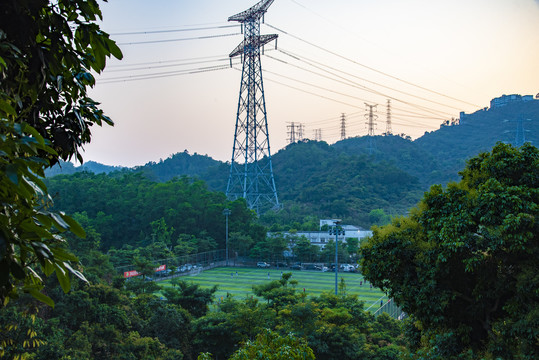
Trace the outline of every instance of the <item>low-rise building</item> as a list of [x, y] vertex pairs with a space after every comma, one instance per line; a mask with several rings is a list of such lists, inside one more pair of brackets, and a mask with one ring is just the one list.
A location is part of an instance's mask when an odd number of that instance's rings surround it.
[[[312, 243], [310, 244], [316, 245], [323, 249], [327, 243], [331, 240], [335, 240], [335, 235], [330, 235], [327, 230], [320, 230], [327, 226], [332, 226], [335, 224], [335, 220], [327, 220], [323, 219], [325, 220], [320, 220], [320, 227], [318, 231], [299, 231], [292, 233], [285, 232], [284, 235], [300, 237], [304, 237], [308, 239]], [[351, 238], [357, 238], [361, 243], [361, 240], [372, 235], [372, 231], [364, 229], [358, 226], [350, 225], [340, 225], [344, 231], [344, 236], [340, 235], [339, 237], [339, 241], [345, 241]]]

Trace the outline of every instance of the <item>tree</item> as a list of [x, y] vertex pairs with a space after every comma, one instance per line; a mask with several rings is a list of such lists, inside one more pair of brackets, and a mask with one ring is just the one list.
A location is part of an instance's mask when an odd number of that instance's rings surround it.
[[290, 280], [293, 274], [289, 272], [287, 273], [283, 273], [280, 280], [276, 280], [258, 285], [253, 285], [253, 292], [256, 296], [261, 297], [267, 300], [271, 307], [277, 309], [277, 310], [287, 304], [296, 304], [300, 299], [300, 295], [297, 294], [296, 287], [299, 281], [295, 280]]
[[196, 318], [203, 316], [208, 312], [209, 306], [214, 300], [214, 295], [217, 290], [217, 285], [207, 289], [201, 288], [198, 284], [190, 283], [183, 281], [179, 281], [177, 284], [178, 288], [164, 288], [162, 291], [168, 302], [180, 306]]
[[290, 334], [282, 336], [270, 330], [266, 330], [260, 333], [254, 341], [248, 341], [237, 351], [230, 358], [230, 360], [252, 360], [256, 359], [265, 360], [289, 360], [300, 359], [302, 360], [315, 359], [312, 349], [306, 344], [305, 340], [297, 338]]
[[385, 213], [386, 212], [382, 209], [374, 209], [369, 212], [369, 220], [371, 224], [380, 226], [381, 225], [385, 225], [391, 222], [391, 217]]
[[193, 323], [193, 345], [196, 353], [203, 351], [211, 353], [215, 359], [226, 359], [229, 355], [233, 353], [241, 338], [235, 331], [233, 322], [230, 314], [220, 311], [218, 312], [210, 312], [205, 316], [195, 320]]
[[295, 242], [295, 246], [293, 248], [294, 253], [297, 257], [299, 261], [304, 262], [312, 262], [317, 260], [320, 251], [318, 246], [312, 244], [304, 235]]
[[162, 216], [159, 220], [155, 220], [150, 223], [152, 231], [152, 244], [156, 241], [162, 242], [167, 246], [171, 246], [171, 237], [174, 232], [174, 228], [169, 228], [166, 223], [164, 218]]
[[[246, 256], [253, 243], [253, 239], [249, 235], [243, 234], [239, 232], [232, 232], [229, 236], [229, 254], [236, 254], [236, 253], [240, 256]], [[231, 256], [233, 255], [228, 255]]]
[[54, 164], [60, 159], [66, 160], [74, 156], [82, 162], [79, 148], [90, 141], [92, 124], [113, 123], [87, 95], [87, 88], [96, 82], [90, 71], [101, 72], [105, 66], [106, 58], [112, 56], [120, 59], [123, 54], [107, 34], [101, 31], [95, 21], [102, 17], [97, 0], [60, 0], [56, 1], [34, 0], [5, 0], [0, 6], [0, 139], [0, 307], [5, 305], [10, 298], [16, 298], [18, 290], [22, 290], [51, 305], [51, 299], [42, 293], [43, 283], [40, 272], [47, 276], [55, 273], [64, 291], [70, 289], [69, 272], [84, 277], [69, 264], [77, 258], [65, 250], [67, 242], [58, 234], [70, 230], [79, 237], [84, 235], [82, 228], [66, 215], [49, 211], [52, 201], [42, 180], [45, 168]]
[[517, 148], [499, 143], [488, 153], [483, 153], [468, 161], [466, 168], [460, 174], [462, 178], [459, 183], [452, 183], [445, 190], [440, 186], [433, 186], [409, 217], [395, 219], [392, 224], [381, 228], [375, 227], [373, 237], [363, 248], [362, 270], [367, 279], [387, 292], [407, 313], [412, 315], [428, 346], [417, 351], [442, 358], [452, 358], [468, 353], [475, 357], [512, 358], [537, 358], [539, 354], [539, 295], [536, 291], [539, 287], [538, 265], [539, 243], [539, 150], [529, 144]]

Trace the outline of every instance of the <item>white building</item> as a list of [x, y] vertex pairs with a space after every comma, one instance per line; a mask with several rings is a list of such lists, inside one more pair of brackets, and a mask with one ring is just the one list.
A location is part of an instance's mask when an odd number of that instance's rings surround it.
[[[313, 245], [317, 245], [323, 249], [330, 239], [335, 240], [335, 235], [330, 235], [327, 230], [318, 230], [320, 231], [299, 231], [293, 234], [287, 232], [283, 234], [285, 235], [303, 237], [307, 238]], [[351, 225], [341, 225], [341, 226], [345, 233], [344, 237], [341, 235], [338, 237], [339, 241], [345, 241], [350, 238], [357, 238], [360, 243], [362, 239], [368, 237], [372, 235], [372, 231], [363, 229], [357, 226]], [[329, 226], [333, 226], [336, 220], [320, 220], [320, 229], [325, 225]]]
[[492, 99], [490, 103], [491, 107], [491, 109], [496, 108], [502, 107], [512, 103], [521, 102], [534, 101], [533, 95], [526, 95], [522, 96], [518, 94], [514, 94], [506, 95], [505, 94], [500, 97]]

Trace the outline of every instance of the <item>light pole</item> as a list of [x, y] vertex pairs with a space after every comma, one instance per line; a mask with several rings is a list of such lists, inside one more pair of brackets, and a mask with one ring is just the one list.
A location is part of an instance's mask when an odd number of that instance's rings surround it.
[[340, 227], [341, 220], [335, 220], [333, 225], [329, 230], [329, 235], [335, 235], [335, 295], [338, 295], [338, 236], [340, 235], [344, 235], [345, 233], [341, 226]]
[[225, 254], [226, 260], [226, 266], [228, 266], [228, 218], [231, 213], [231, 211], [227, 208], [226, 207], [223, 211], [224, 216], [225, 214], [226, 222], [226, 229], [225, 233], [226, 245], [226, 256]]

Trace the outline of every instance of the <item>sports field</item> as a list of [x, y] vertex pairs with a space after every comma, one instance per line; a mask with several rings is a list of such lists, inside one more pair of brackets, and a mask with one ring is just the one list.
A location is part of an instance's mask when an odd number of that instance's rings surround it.
[[[241, 267], [221, 267], [182, 277], [183, 281], [190, 281], [199, 285], [205, 289], [217, 284], [216, 300], [229, 294], [240, 300], [253, 296], [252, 287], [269, 281], [280, 279], [282, 272], [289, 272], [293, 273], [291, 280], [298, 280], [297, 290], [306, 292], [308, 296], [318, 296], [323, 292], [329, 292], [334, 293], [335, 287], [335, 276], [334, 272], [328, 272], [297, 270], [265, 269]], [[339, 283], [343, 277], [346, 284], [346, 290], [348, 294], [356, 294], [360, 300], [364, 301], [366, 309], [374, 304], [372, 310], [379, 309], [380, 299], [387, 301], [386, 295], [366, 282], [361, 274], [355, 273], [339, 272]], [[158, 282], [162, 286], [172, 286], [169, 279]]]

